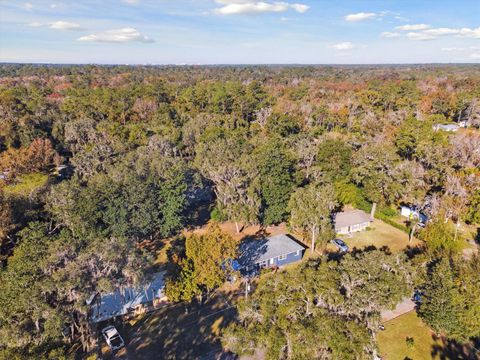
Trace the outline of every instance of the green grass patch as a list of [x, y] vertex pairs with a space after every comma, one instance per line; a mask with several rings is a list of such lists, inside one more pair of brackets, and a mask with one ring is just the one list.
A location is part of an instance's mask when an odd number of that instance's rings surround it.
[[399, 360], [412, 359], [416, 360], [445, 359], [467, 359], [471, 352], [470, 348], [436, 337], [430, 329], [417, 315], [415, 311], [413, 311], [391, 320], [385, 323], [385, 331], [379, 331], [377, 336], [379, 352], [383, 359], [394, 360]]
[[5, 186], [3, 189], [6, 195], [22, 196], [27, 197], [34, 191], [40, 188], [45, 186], [48, 182], [49, 176], [44, 174], [38, 173], [34, 173], [30, 174], [24, 175], [16, 179], [15, 183]]
[[[356, 248], [361, 249], [371, 246], [375, 246], [377, 248], [388, 247], [392, 253], [396, 253], [404, 251], [409, 246], [413, 247], [421, 244], [421, 242], [414, 238], [410, 243], [407, 234], [396, 227], [391, 226], [390, 224], [377, 219], [376, 218], [369, 229], [364, 231], [355, 232], [350, 235], [339, 235], [347, 244], [350, 249]], [[330, 243], [329, 245], [330, 250], [336, 249]]]
[[411, 312], [389, 321], [385, 324], [386, 330], [378, 333], [378, 342], [380, 354], [390, 360], [403, 360], [407, 358], [418, 360], [423, 359], [433, 359], [432, 350], [437, 347], [442, 345], [439, 340], [435, 340], [431, 331], [422, 321], [417, 315], [415, 311]]

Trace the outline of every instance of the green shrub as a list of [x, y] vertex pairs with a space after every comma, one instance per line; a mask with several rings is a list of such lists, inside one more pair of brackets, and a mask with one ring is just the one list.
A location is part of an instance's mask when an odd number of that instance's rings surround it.
[[415, 344], [413, 337], [406, 337], [406, 344], [408, 348], [413, 348]]
[[385, 216], [381, 214], [377, 214], [376, 213], [375, 218], [379, 219], [388, 224], [408, 234], [409, 234], [409, 229], [405, 226], [396, 222]]
[[215, 206], [211, 212], [210, 215], [210, 219], [216, 222], [221, 222], [226, 221], [226, 216], [218, 206]]
[[391, 207], [380, 207], [382, 208], [378, 209], [378, 213], [379, 213], [387, 217], [393, 217], [397, 215], [397, 210], [396, 210]]

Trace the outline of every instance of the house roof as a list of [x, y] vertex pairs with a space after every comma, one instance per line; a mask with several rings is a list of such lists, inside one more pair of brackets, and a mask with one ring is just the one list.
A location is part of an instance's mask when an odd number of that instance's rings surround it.
[[455, 131], [459, 129], [459, 125], [455, 124], [437, 124], [435, 125], [436, 129], [440, 129], [448, 131]]
[[351, 210], [340, 212], [335, 215], [335, 228], [337, 229], [346, 227], [363, 223], [373, 221], [370, 215], [361, 210], [355, 209], [357, 210]]
[[95, 323], [107, 320], [113, 317], [126, 314], [130, 312], [138, 305], [151, 301], [154, 299], [163, 297], [164, 281], [165, 272], [154, 273], [153, 275], [152, 281], [138, 288], [132, 288], [116, 289], [114, 292], [106, 294], [100, 296], [93, 302], [91, 319]]
[[252, 240], [244, 242], [241, 246], [240, 249], [241, 256], [239, 257], [238, 261], [241, 266], [249, 266], [259, 262], [265, 261], [279, 256], [305, 250], [305, 247], [300, 244], [287, 235], [285, 234], [281, 234], [257, 240]]

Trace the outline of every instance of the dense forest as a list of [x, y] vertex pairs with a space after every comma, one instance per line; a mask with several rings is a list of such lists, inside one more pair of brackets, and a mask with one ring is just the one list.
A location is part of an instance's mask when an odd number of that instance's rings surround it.
[[[269, 359], [313, 358], [354, 359], [367, 358], [376, 351], [375, 333], [380, 308], [393, 305], [414, 288], [421, 288], [425, 298], [417, 312], [435, 332], [462, 343], [480, 337], [480, 257], [464, 258], [458, 226], [463, 224], [480, 236], [480, 66], [178, 66], [53, 66], [2, 64], [0, 72], [0, 359], [69, 359], [67, 350], [79, 343], [79, 353], [92, 351], [95, 337], [86, 303], [92, 294], [141, 283], [150, 276], [156, 255], [150, 245], [174, 238], [181, 239], [183, 230], [211, 223], [232, 222], [239, 233], [244, 226], [286, 223], [321, 253], [334, 234], [330, 215], [348, 205], [367, 211], [376, 203], [376, 216], [389, 223], [402, 204], [418, 208], [430, 219], [423, 229], [413, 221], [396, 227], [423, 240], [423, 247], [397, 256], [380, 251], [345, 256], [342, 260], [312, 259], [297, 269], [259, 283], [252, 299], [238, 303], [239, 319], [225, 331], [224, 345], [236, 353], [253, 352], [261, 346]], [[205, 235], [188, 237], [174, 257], [166, 292], [174, 302], [207, 296], [229, 276], [222, 270], [224, 260], [235, 256], [236, 243], [213, 224]], [[437, 129], [436, 125], [459, 124], [458, 131], [450, 132]]]

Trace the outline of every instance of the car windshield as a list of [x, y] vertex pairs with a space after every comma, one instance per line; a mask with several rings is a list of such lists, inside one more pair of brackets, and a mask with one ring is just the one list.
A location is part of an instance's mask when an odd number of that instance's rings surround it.
[[123, 343], [120, 337], [118, 336], [116, 336], [112, 338], [111, 337], [110, 341], [113, 347], [117, 347], [122, 345]]
[[342, 240], [338, 239], [337, 238], [336, 242], [338, 245], [342, 246], [346, 245], [345, 244]]

